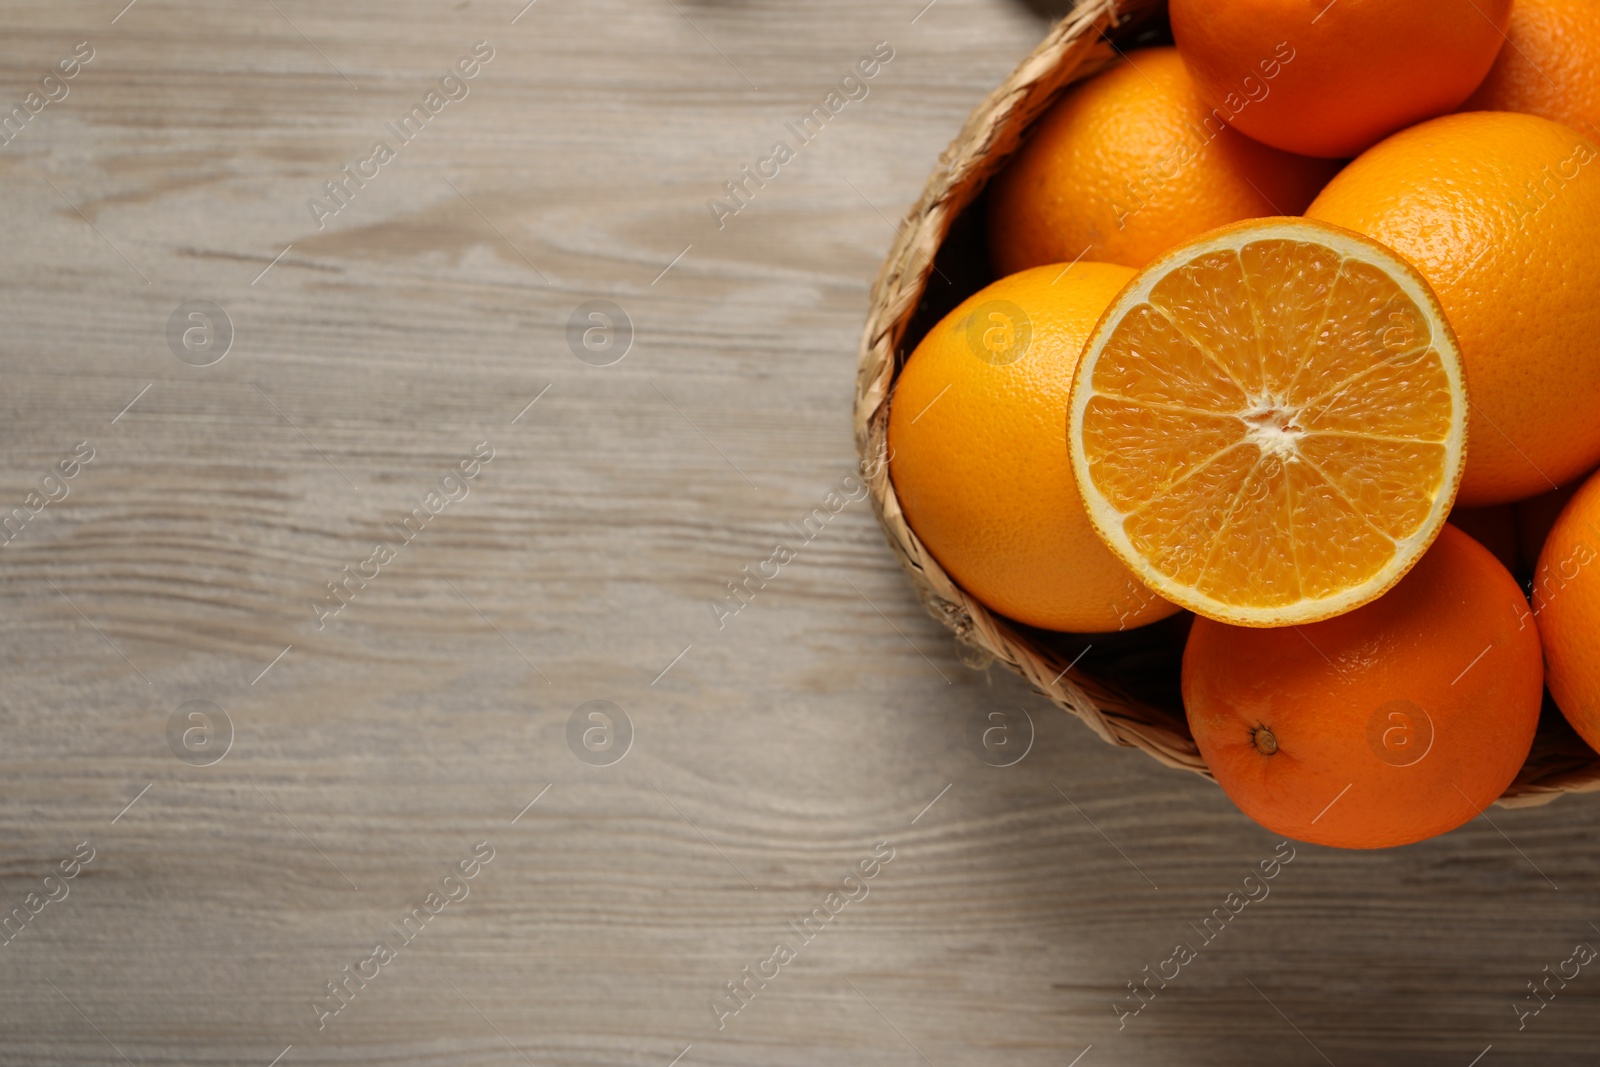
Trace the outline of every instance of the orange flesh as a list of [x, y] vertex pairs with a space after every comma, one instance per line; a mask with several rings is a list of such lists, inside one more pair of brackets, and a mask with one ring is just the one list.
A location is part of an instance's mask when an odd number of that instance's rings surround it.
[[1270, 608], [1337, 595], [1373, 577], [1391, 563], [1403, 542], [1423, 532], [1440, 494], [1453, 491], [1449, 444], [1454, 406], [1451, 385], [1427, 316], [1385, 270], [1321, 245], [1278, 238], [1210, 251], [1172, 270], [1113, 328], [1095, 365], [1083, 421], [1083, 447], [1095, 487], [1115, 511], [1134, 550], [1172, 581], [1220, 601], [1250, 609]]

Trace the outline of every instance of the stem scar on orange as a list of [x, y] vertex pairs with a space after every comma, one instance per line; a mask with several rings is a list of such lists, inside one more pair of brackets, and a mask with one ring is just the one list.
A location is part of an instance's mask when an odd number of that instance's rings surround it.
[[1190, 727], [1201, 753], [1222, 789], [1246, 815], [1274, 832], [1308, 842], [1343, 848], [1381, 848], [1408, 844], [1446, 832], [1475, 818], [1511, 784], [1530, 751], [1542, 701], [1543, 672], [1539, 637], [1518, 584], [1486, 548], [1448, 526], [1422, 560], [1383, 598], [1338, 618], [1291, 629], [1247, 629], [1196, 619], [1185, 648], [1182, 687]]

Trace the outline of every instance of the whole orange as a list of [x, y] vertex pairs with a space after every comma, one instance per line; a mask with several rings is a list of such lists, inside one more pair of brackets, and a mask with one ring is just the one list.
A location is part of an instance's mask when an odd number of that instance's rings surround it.
[[913, 531], [951, 577], [985, 605], [1020, 622], [1055, 630], [1097, 633], [1139, 626], [1174, 614], [1178, 609], [1140, 584], [1094, 534], [1076, 488], [1065, 439], [1067, 401], [1074, 369], [1090, 329], [1134, 271], [1121, 266], [1084, 262], [1038, 268], [1002, 279], [970, 297], [934, 327], [915, 349], [899, 376], [891, 402], [888, 433], [890, 472], [900, 505]]
[[1250, 137], [1288, 151], [1327, 157], [1351, 157], [1396, 130], [1456, 109], [1484, 79], [1501, 47], [1513, 0], [1226, 0], [1170, 0], [1170, 18], [1177, 46], [1201, 91], [1222, 118]]
[[1513, 501], [1546, 491], [1600, 463], [1600, 303], [1600, 146], [1568, 127], [1536, 116], [1481, 111], [1436, 119], [1389, 137], [1348, 165], [1311, 204], [1306, 216], [1355, 230], [1391, 247], [1417, 267], [1433, 287], [1459, 340], [1472, 405], [1467, 463], [1457, 501], [1469, 507]]
[[1600, 751], [1600, 476], [1593, 476], [1584, 484], [1560, 515], [1545, 542], [1534, 577], [1534, 612], [1543, 642], [1550, 692], [1568, 721], [1590, 746]]
[[1600, 105], [1600, 6], [1593, 0], [1515, 0], [1507, 33], [1508, 41], [1482, 84], [1463, 107], [1468, 110], [1514, 111], [1534, 114], [1565, 123], [1600, 140]]
[[992, 183], [988, 205], [989, 246], [996, 272], [1003, 275], [1040, 265], [1083, 259], [1142, 267], [1169, 248], [1215, 227], [1249, 218], [1300, 213], [1334, 171], [1327, 162], [1292, 156], [1252, 141], [1215, 119], [1198, 94], [1174, 48], [1134, 50], [1114, 66], [1073, 89], [1037, 122], [1024, 144]]
[[1448, 525], [1421, 562], [1388, 594], [1344, 616], [1299, 627], [1247, 630], [1196, 618], [1185, 649], [1182, 686], [1189, 723], [1200, 752], [1220, 785], [1245, 814], [1277, 834], [1339, 848], [1381, 848], [1411, 843], [1445, 832], [1473, 819], [1511, 784], [1529, 752], [1539, 718], [1543, 677], [1539, 639], [1518, 584], [1484, 547]]

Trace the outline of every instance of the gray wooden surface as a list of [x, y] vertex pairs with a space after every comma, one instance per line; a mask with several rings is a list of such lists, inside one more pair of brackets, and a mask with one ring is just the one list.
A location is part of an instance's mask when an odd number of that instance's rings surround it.
[[[0, 552], [0, 910], [29, 917], [0, 949], [0, 1064], [141, 1064], [711, 1065], [1574, 1064], [1596, 1062], [1600, 969], [1587, 967], [1519, 1031], [1514, 1004], [1583, 940], [1597, 945], [1600, 801], [1572, 797], [1543, 810], [1492, 813], [1443, 839], [1371, 856], [1301, 846], [1270, 886], [1120, 1030], [1113, 1005], [1196, 928], [1278, 844], [1206, 784], [1109, 746], [1002, 675], [969, 672], [893, 566], [866, 504], [850, 503], [722, 629], [708, 605], [849, 474], [853, 354], [871, 280], [899, 217], [968, 111], [1042, 35], [1043, 16], [1010, 0], [779, 3], [695, 0], [325, 0], [27, 0], [9, 0], [0, 45], [0, 115], [85, 39], [95, 56], [1, 153], [1, 512], [18, 507], [81, 441], [95, 454]], [[882, 40], [895, 58], [720, 230], [707, 205]], [[483, 39], [495, 57], [319, 231], [308, 204]], [[594, 367], [568, 349], [568, 316], [598, 298], [623, 307], [636, 335], [620, 363]], [[635, 735], [621, 761], [592, 767], [568, 747], [568, 719], [591, 699], [622, 707]], [[197, 299], [223, 307], [235, 337], [220, 363], [174, 356], [168, 317]], [[996, 708], [1030, 713], [1037, 739], [1020, 764], [988, 767], [967, 743], [970, 722]], [[408, 545], [393, 530], [481, 440], [495, 455]], [[407, 945], [395, 929], [482, 840], [494, 856]], [[895, 857], [808, 943], [787, 925], [822, 907], [875, 846]], [[321, 630], [312, 603], [382, 540], [399, 548]], [[781, 941], [798, 950], [720, 1029], [712, 1003]], [[188, 701], [210, 701], [232, 722], [232, 748], [208, 767], [205, 735], [168, 728]], [[311, 1005], [382, 942], [400, 950], [323, 1025]], [[66, 881], [56, 866], [87, 840], [94, 858]]]

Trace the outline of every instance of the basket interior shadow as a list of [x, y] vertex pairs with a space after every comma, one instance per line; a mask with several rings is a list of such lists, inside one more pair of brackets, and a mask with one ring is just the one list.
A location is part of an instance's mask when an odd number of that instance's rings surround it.
[[[1043, 695], [1080, 718], [1107, 742], [1139, 748], [1166, 765], [1211, 777], [1189, 734], [1179, 688], [1181, 657], [1192, 617], [1186, 612], [1150, 626], [1113, 634], [1073, 635], [1041, 630], [995, 615], [954, 584], [906, 525], [885, 466], [866, 459], [885, 455], [888, 401], [903, 361], [932, 327], [966, 298], [995, 279], [986, 251], [984, 186], [1021, 142], [1029, 126], [1068, 86], [1105, 68], [1128, 49], [1172, 43], [1162, 0], [1082, 0], [1046, 39], [978, 109], [943, 156], [874, 286], [872, 307], [862, 345], [856, 407], [856, 436], [875, 506], [891, 544], [929, 612], [955, 632], [967, 664], [981, 668], [996, 659], [1023, 676]], [[1600, 790], [1600, 758], [1576, 735], [1547, 696], [1532, 754], [1500, 805], [1527, 806], [1545, 803], [1565, 792]]]

